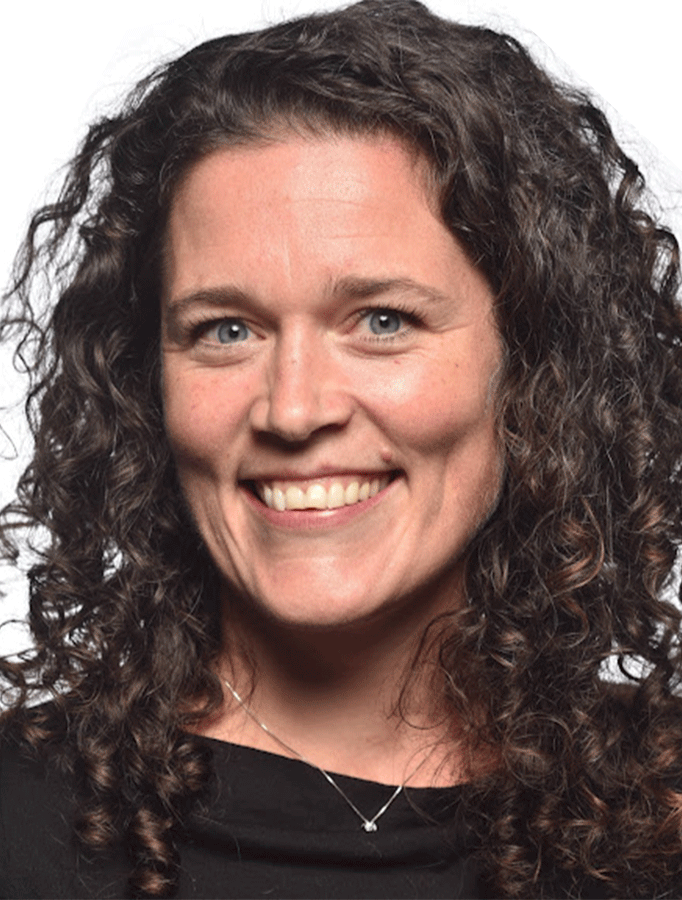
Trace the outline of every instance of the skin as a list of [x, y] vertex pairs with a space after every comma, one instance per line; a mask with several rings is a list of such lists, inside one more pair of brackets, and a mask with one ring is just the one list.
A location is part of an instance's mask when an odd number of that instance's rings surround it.
[[[188, 171], [172, 202], [165, 251], [165, 289], [162, 306], [164, 403], [167, 431], [188, 505], [223, 579], [226, 643], [234, 652], [224, 661], [233, 680], [243, 675], [234, 634], [256, 662], [259, 676], [252, 703], [270, 726], [320, 765], [381, 780], [396, 780], [416, 746], [412, 737], [401, 744], [385, 713], [395, 699], [396, 675], [410, 661], [415, 641], [435, 615], [458, 605], [462, 552], [495, 503], [501, 472], [492, 398], [501, 356], [490, 287], [437, 215], [423, 163], [394, 138], [303, 137], [292, 135], [270, 143], [213, 152]], [[262, 503], [263, 486], [342, 482], [383, 479], [376, 497], [337, 509], [276, 511]], [[233, 706], [212, 730], [218, 736], [282, 752]], [[351, 729], [357, 736], [352, 758], [338, 755], [339, 736]]]

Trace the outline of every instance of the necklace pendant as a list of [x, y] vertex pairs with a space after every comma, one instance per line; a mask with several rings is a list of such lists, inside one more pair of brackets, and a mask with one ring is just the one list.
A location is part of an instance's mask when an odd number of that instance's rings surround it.
[[365, 831], [369, 833], [370, 832], [377, 832], [378, 828], [377, 824], [373, 821], [365, 821], [362, 826]]

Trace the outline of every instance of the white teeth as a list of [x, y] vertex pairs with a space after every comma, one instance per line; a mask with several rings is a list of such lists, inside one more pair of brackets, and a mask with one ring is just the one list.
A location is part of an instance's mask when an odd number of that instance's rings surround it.
[[286, 498], [284, 493], [281, 489], [277, 488], [273, 488], [273, 505], [276, 510], [281, 511], [285, 511], [286, 507]]
[[352, 505], [358, 501], [359, 493], [359, 483], [356, 481], [348, 485], [345, 492], [345, 505]]
[[304, 504], [305, 504], [306, 497], [303, 491], [296, 486], [289, 486], [285, 492], [286, 502], [286, 509], [301, 509], [305, 508]]
[[334, 509], [364, 501], [374, 496], [389, 484], [389, 476], [383, 476], [362, 482], [353, 481], [344, 488], [342, 482], [332, 482], [326, 489], [323, 484], [317, 483], [312, 484], [305, 491], [297, 485], [289, 485], [286, 490], [268, 485], [259, 486], [259, 495], [267, 507], [278, 511], [312, 509], [322, 510]]
[[327, 504], [329, 509], [339, 508], [345, 504], [345, 491], [343, 487], [340, 483], [333, 483], [328, 490], [328, 495]]
[[327, 493], [323, 486], [319, 484], [313, 484], [308, 489], [306, 493], [307, 503], [307, 507], [318, 509], [327, 509]]

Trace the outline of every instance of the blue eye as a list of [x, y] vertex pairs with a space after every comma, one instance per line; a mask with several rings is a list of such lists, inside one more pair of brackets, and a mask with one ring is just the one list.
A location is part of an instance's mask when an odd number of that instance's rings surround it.
[[373, 334], [378, 335], [387, 335], [397, 333], [403, 325], [403, 317], [398, 311], [387, 309], [380, 309], [369, 313], [368, 318], [369, 327]]
[[230, 344], [240, 342], [247, 340], [250, 334], [250, 329], [241, 321], [237, 319], [226, 319], [215, 326], [214, 331], [215, 336], [218, 342], [222, 344]]

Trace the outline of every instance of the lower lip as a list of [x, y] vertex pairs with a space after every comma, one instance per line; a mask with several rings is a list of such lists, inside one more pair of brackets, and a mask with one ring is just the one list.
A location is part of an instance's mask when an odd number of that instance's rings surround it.
[[353, 504], [332, 509], [322, 510], [309, 509], [280, 511], [272, 509], [259, 500], [246, 486], [239, 486], [249, 505], [261, 516], [272, 525], [293, 530], [310, 530], [331, 529], [346, 524], [374, 508], [387, 497], [401, 477], [396, 475], [385, 488], [378, 492], [375, 496]]

